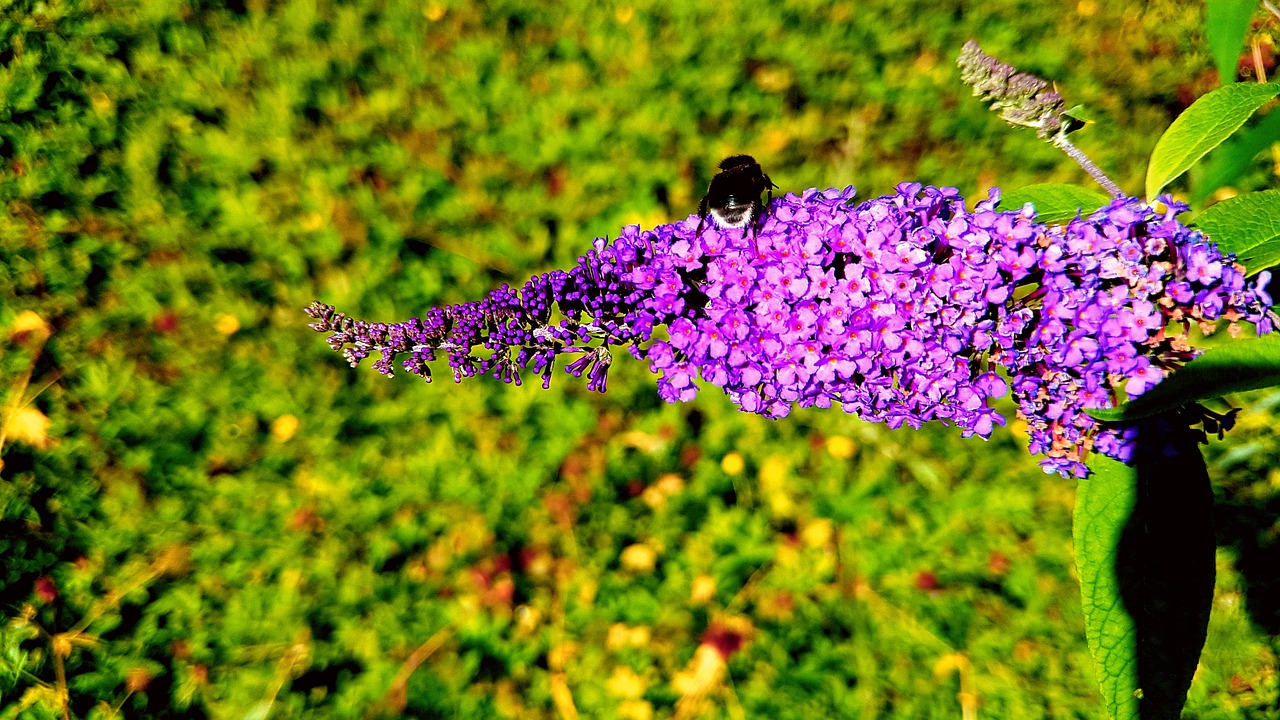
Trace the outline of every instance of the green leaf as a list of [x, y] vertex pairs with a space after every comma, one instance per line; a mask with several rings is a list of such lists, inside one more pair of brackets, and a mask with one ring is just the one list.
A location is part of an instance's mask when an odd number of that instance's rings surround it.
[[1081, 129], [1088, 124], [1096, 122], [1090, 111], [1083, 105], [1077, 105], [1062, 112], [1062, 117], [1066, 119], [1062, 131], [1063, 135], [1073, 133]]
[[1152, 421], [1140, 428], [1133, 467], [1098, 455], [1089, 461], [1092, 474], [1078, 485], [1073, 534], [1088, 642], [1100, 688], [1109, 713], [1114, 720], [1175, 720], [1180, 716], [1206, 635], [1213, 594], [1215, 544], [1212, 523], [1213, 496], [1206, 466], [1199, 451], [1196, 434], [1185, 427], [1166, 429]]
[[1078, 484], [1073, 521], [1074, 552], [1080, 584], [1087, 643], [1095, 665], [1096, 678], [1110, 718], [1114, 720], [1138, 719], [1138, 699], [1133, 695], [1138, 688], [1136, 657], [1136, 632], [1132, 619], [1124, 607], [1115, 570], [1118, 549], [1122, 532], [1136, 505], [1137, 470], [1115, 460], [1096, 454], [1089, 459], [1090, 475]]
[[1210, 154], [1204, 163], [1199, 177], [1193, 179], [1192, 204], [1200, 204], [1215, 190], [1236, 180], [1249, 166], [1256, 156], [1280, 140], [1280, 112], [1273, 111], [1266, 114], [1256, 125], [1245, 130], [1224, 143]]
[[1196, 219], [1194, 225], [1208, 235], [1225, 252], [1233, 252], [1245, 265], [1250, 275], [1280, 263], [1280, 190], [1268, 190], [1238, 196], [1221, 202], [1203, 211]]
[[1152, 390], [1117, 408], [1087, 410], [1088, 414], [1099, 420], [1112, 422], [1137, 420], [1190, 403], [1234, 393], [1280, 385], [1280, 335], [1272, 335], [1236, 340], [1210, 349], [1155, 386]]
[[1080, 103], [1066, 110], [1061, 113], [1081, 123], [1091, 123], [1095, 122], [1095, 118], [1092, 112], [1085, 106]]
[[1280, 93], [1280, 84], [1236, 83], [1219, 88], [1199, 98], [1175, 120], [1158, 141], [1151, 157], [1146, 183], [1146, 191], [1149, 199], [1154, 199], [1167, 184], [1178, 177], [1202, 157], [1238, 130], [1257, 109]]
[[1057, 183], [1047, 183], [1028, 186], [1011, 191], [1002, 196], [999, 207], [1006, 210], [1015, 210], [1030, 202], [1035, 207], [1037, 221], [1045, 223], [1067, 223], [1081, 213], [1086, 216], [1109, 202], [1110, 198], [1104, 193], [1074, 185]]
[[1238, 60], [1251, 17], [1258, 4], [1256, 0], [1206, 0], [1205, 5], [1206, 37], [1208, 46], [1219, 74], [1219, 83], [1226, 84], [1235, 81]]
[[268, 716], [273, 703], [271, 700], [263, 700], [252, 706], [248, 712], [244, 716], [244, 720], [265, 720]]

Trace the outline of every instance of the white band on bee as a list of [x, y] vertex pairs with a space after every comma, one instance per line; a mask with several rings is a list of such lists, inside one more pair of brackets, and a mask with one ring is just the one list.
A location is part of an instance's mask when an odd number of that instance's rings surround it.
[[718, 210], [711, 210], [710, 214], [718, 226], [728, 229], [733, 229], [746, 227], [751, 221], [754, 214], [752, 209], [749, 207], [739, 211], [726, 214]]

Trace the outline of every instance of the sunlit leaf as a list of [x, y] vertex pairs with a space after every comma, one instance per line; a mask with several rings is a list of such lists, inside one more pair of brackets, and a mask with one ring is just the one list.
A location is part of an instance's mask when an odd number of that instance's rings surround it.
[[1074, 219], [1079, 214], [1088, 215], [1093, 211], [1106, 204], [1110, 200], [1109, 196], [1102, 192], [1070, 184], [1048, 183], [1028, 186], [1007, 192], [1001, 199], [999, 207], [1004, 210], [1015, 210], [1030, 202], [1036, 210], [1036, 220], [1046, 223], [1064, 223]]
[[1133, 466], [1096, 456], [1089, 463], [1092, 473], [1078, 488], [1073, 534], [1088, 642], [1104, 701], [1113, 720], [1178, 718], [1205, 640], [1213, 594], [1215, 545], [1212, 524], [1213, 493], [1195, 433], [1185, 427], [1165, 429], [1157, 422], [1146, 422], [1139, 431]]
[[1196, 218], [1195, 225], [1213, 239], [1223, 251], [1235, 253], [1251, 274], [1280, 263], [1280, 190], [1268, 190], [1238, 196], [1221, 202], [1207, 209]]
[[1129, 720], [1138, 718], [1136, 650], [1136, 629], [1122, 602], [1115, 568], [1122, 531], [1136, 505], [1137, 471], [1121, 462], [1095, 454], [1088, 463], [1091, 474], [1078, 485], [1073, 523], [1074, 545], [1088, 645], [1095, 664], [1095, 674], [1111, 720]]
[[1193, 173], [1193, 186], [1191, 200], [1193, 204], [1200, 204], [1214, 191], [1235, 181], [1249, 166], [1256, 157], [1273, 144], [1280, 141], [1280, 112], [1273, 111], [1266, 114], [1257, 124], [1242, 131], [1223, 143], [1206, 158], [1198, 178]]
[[1199, 98], [1172, 123], [1157, 143], [1151, 157], [1146, 183], [1147, 198], [1154, 198], [1168, 183], [1177, 178], [1208, 152], [1220, 144], [1242, 126], [1257, 109], [1280, 93], [1280, 84], [1237, 83], [1219, 88]]

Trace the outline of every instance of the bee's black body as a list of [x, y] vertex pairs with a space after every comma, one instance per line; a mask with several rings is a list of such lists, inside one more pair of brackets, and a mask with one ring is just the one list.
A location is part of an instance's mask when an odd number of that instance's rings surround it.
[[[712, 179], [707, 192], [699, 206], [700, 221], [697, 233], [701, 233], [708, 214], [721, 228], [743, 228], [744, 238], [749, 227], [756, 232], [764, 220], [767, 206], [773, 199], [772, 189], [777, 187], [752, 157], [745, 155], [735, 155], [721, 161], [718, 172]], [[768, 202], [761, 202], [761, 195], [768, 193]]]

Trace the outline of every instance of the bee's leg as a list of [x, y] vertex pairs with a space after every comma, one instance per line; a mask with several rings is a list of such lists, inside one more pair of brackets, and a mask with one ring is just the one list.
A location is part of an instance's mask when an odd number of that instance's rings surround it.
[[765, 189], [767, 194], [767, 200], [762, 206], [758, 206], [756, 210], [756, 216], [753, 218], [757, 233], [763, 226], [766, 220], [773, 201], [773, 189], [777, 187], [766, 174], [763, 178], [767, 184]]
[[752, 207], [752, 219], [744, 226], [743, 233], [743, 238], [746, 239], [748, 231], [751, 231], [753, 249], [758, 257], [761, 254], [759, 249], [758, 240], [758, 233], [761, 223], [760, 221], [764, 214], [758, 207]]
[[703, 231], [708, 212], [708, 205], [707, 198], [704, 196], [699, 205], [699, 213], [700, 221], [697, 229], [695, 233], [695, 237], [699, 237]]

